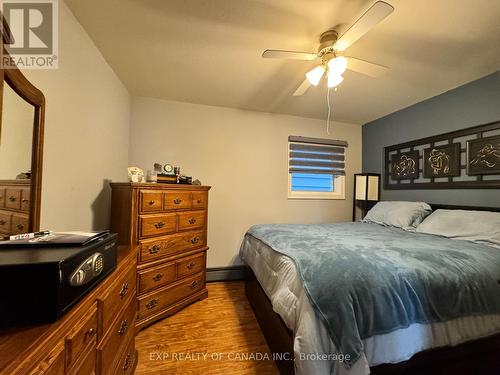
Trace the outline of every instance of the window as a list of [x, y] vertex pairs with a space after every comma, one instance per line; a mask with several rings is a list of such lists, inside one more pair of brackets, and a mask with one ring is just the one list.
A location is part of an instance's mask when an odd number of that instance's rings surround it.
[[334, 140], [289, 136], [288, 197], [300, 199], [345, 199], [345, 188], [344, 151], [347, 146], [347, 142]]

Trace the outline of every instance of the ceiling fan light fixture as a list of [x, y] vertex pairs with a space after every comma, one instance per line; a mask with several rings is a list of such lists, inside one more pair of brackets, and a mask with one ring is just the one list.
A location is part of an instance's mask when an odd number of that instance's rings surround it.
[[348, 63], [347, 58], [346, 58], [342, 56], [338, 56], [328, 61], [328, 65], [329, 71], [334, 73], [334, 74], [339, 76], [343, 74], [347, 68]]
[[325, 72], [325, 67], [322, 65], [317, 66], [317, 67], [306, 73], [306, 77], [308, 81], [309, 81], [311, 85], [316, 86], [318, 85]]
[[327, 83], [329, 88], [333, 88], [337, 86], [343, 81], [344, 77], [340, 75], [335, 74], [331, 72], [330, 71], [328, 75], [328, 79]]

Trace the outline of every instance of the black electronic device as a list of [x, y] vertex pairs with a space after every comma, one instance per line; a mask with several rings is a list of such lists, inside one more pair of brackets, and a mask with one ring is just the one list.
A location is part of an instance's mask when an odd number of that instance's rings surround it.
[[116, 268], [117, 244], [117, 234], [107, 234], [82, 246], [70, 245], [66, 246], [24, 247], [0, 247], [0, 327], [8, 327], [48, 323], [56, 321], [103, 279]]

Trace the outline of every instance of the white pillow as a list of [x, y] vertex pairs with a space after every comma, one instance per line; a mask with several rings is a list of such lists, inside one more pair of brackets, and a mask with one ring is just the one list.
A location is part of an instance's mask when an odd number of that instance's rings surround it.
[[453, 210], [438, 209], [423, 221], [416, 229], [417, 232], [439, 235], [455, 239], [467, 240], [500, 247], [500, 213], [485, 211]]
[[423, 202], [388, 201], [383, 201], [377, 203], [367, 214], [362, 221], [369, 223], [375, 223], [388, 226], [392, 226], [409, 230], [414, 230], [415, 227], [422, 222], [424, 218], [432, 212], [431, 208], [427, 203]]

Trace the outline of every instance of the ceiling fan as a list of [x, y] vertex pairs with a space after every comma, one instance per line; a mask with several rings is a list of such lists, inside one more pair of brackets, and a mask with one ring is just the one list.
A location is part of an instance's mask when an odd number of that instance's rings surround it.
[[334, 28], [323, 33], [320, 38], [320, 43], [317, 53], [289, 51], [285, 50], [265, 50], [262, 55], [263, 58], [273, 58], [303, 60], [314, 60], [319, 59], [320, 63], [317, 67], [306, 73], [306, 78], [293, 94], [293, 96], [301, 96], [306, 92], [310, 85], [317, 86], [326, 72], [328, 88], [337, 87], [344, 80], [342, 75], [347, 68], [348, 69], [373, 77], [378, 77], [387, 71], [388, 67], [380, 65], [363, 60], [343, 55], [344, 51], [365, 34], [393, 12], [394, 8], [393, 6], [383, 1], [377, 1], [339, 37], [338, 33]]

